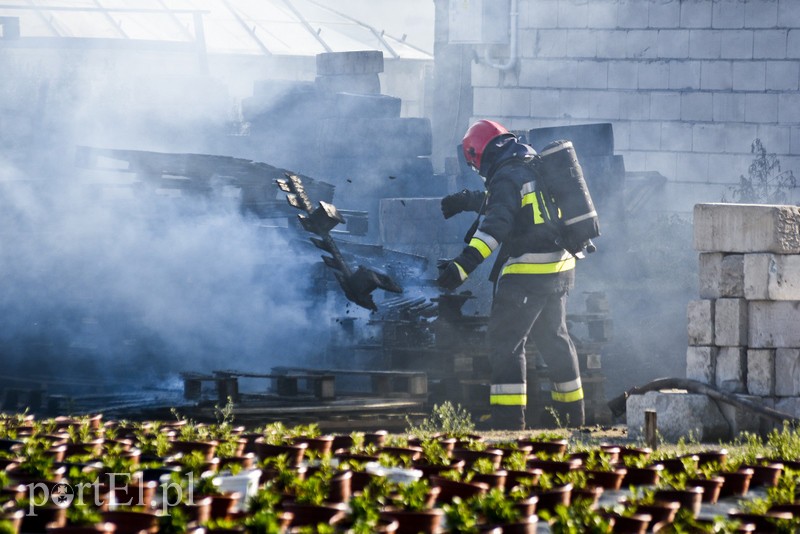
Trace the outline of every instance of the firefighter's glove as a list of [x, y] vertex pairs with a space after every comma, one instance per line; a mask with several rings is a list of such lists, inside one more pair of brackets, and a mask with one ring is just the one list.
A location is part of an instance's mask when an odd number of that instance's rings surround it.
[[451, 260], [440, 260], [437, 264], [439, 271], [439, 276], [437, 280], [438, 285], [447, 290], [453, 290], [460, 286], [477, 267], [483, 259], [479, 252], [474, 248], [469, 246], [464, 249], [460, 255]]
[[449, 219], [455, 215], [465, 211], [478, 211], [483, 200], [484, 192], [480, 191], [470, 191], [465, 189], [461, 191], [444, 197], [441, 201], [441, 210], [445, 219]]
[[437, 284], [442, 288], [449, 291], [455, 290], [457, 288], [465, 281], [468, 275], [460, 265], [453, 260], [440, 260], [437, 264], [439, 272], [439, 276], [437, 279]]

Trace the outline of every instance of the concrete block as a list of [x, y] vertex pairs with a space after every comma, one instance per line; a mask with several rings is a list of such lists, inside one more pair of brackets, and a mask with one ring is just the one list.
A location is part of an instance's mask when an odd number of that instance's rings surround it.
[[[796, 397], [789, 397], [787, 398], [779, 398], [774, 400], [774, 409], [778, 411], [794, 417], [800, 417], [800, 398]], [[780, 430], [780, 425], [777, 426]]]
[[730, 426], [720, 411], [716, 403], [704, 395], [687, 393], [682, 391], [653, 391], [642, 395], [632, 395], [628, 397], [626, 408], [629, 437], [636, 439], [643, 438], [644, 416], [645, 410], [654, 410], [657, 415], [657, 430], [666, 441], [675, 442], [691, 433], [703, 442], [730, 438]]
[[689, 30], [660, 30], [658, 33], [658, 57], [664, 59], [687, 59], [689, 56]]
[[[647, 121], [631, 122], [631, 131], [630, 148], [638, 150], [649, 150], [656, 151], [660, 149], [660, 129], [657, 124]], [[633, 101], [643, 107], [649, 105], [649, 100], [643, 103], [642, 98], [634, 98]], [[624, 101], [621, 105], [621, 114], [625, 108]], [[648, 95], [639, 95], [637, 92], [636, 96], [646, 97]]]
[[680, 22], [680, 12], [681, 2], [678, 0], [668, 0], [657, 2], [651, 2], [649, 8], [649, 17], [648, 19], [650, 28], [675, 28], [679, 26]]
[[567, 38], [566, 57], [575, 58], [595, 58], [597, 53], [596, 32], [590, 30], [578, 29], [571, 29], [567, 31]]
[[681, 27], [692, 28], [703, 28], [710, 27], [712, 22], [712, 3], [703, 1], [681, 1], [680, 22]]
[[[730, 426], [732, 436], [736, 436], [743, 432], [748, 432], [762, 434], [769, 431], [770, 427], [770, 418], [759, 417], [752, 412], [740, 409], [733, 405], [722, 402], [718, 402], [719, 409]], [[740, 394], [735, 396], [740, 399], [758, 403], [767, 407], [774, 408], [774, 399], [767, 397]]]
[[787, 59], [797, 59], [800, 55], [800, 30], [796, 29], [790, 30], [788, 35], [787, 50]]
[[764, 123], [773, 123], [778, 122], [779, 105], [777, 94], [760, 94], [748, 93], [745, 98], [745, 120], [749, 122]]
[[745, 115], [745, 95], [736, 93], [715, 93], [713, 96], [713, 120], [719, 122], [724, 122], [728, 123], [737, 122], [743, 122]]
[[800, 301], [800, 255], [749, 254], [744, 256], [744, 297], [750, 300], [793, 301]]
[[744, 27], [745, 13], [745, 0], [727, 0], [721, 1], [713, 2], [712, 13], [712, 27], [717, 28], [733, 29]]
[[748, 338], [748, 320], [747, 322], [748, 302], [743, 299], [722, 298], [715, 301], [714, 325], [715, 330], [714, 337], [714, 343], [720, 347], [726, 347], [743, 346], [747, 344]]
[[742, 253], [761, 252], [773, 252], [783, 254], [793, 254], [800, 253], [800, 207], [793, 206], [709, 203], [694, 205], [694, 246], [697, 251]]
[[[735, 177], [741, 174], [741, 170], [748, 167], [752, 159], [744, 157], [740, 155], [722, 154], [709, 154], [709, 166], [710, 172], [708, 178], [709, 183], [723, 184], [728, 187], [731, 182], [731, 177]], [[722, 136], [727, 137], [727, 131], [726, 131]]]
[[701, 65], [701, 90], [722, 90], [727, 91], [732, 88], [732, 63], [729, 61], [703, 61]]
[[709, 168], [709, 159], [708, 154], [686, 153], [679, 153], [677, 160], [677, 168], [676, 177], [681, 180], [700, 182], [704, 182], [708, 180]]
[[714, 345], [714, 300], [690, 300], [686, 308], [686, 321], [690, 345]]
[[764, 91], [766, 88], [766, 64], [762, 61], [738, 61], [733, 63], [732, 68], [732, 89], [738, 91]]
[[631, 58], [648, 58], [653, 59], [657, 57], [658, 45], [658, 32], [647, 30], [630, 30], [627, 35], [626, 44], [626, 57]]
[[749, 0], [745, 5], [745, 18], [744, 23], [746, 28], [771, 28], [777, 26], [778, 22], [778, 0]]
[[[798, 91], [798, 80], [800, 80], [800, 64], [796, 61], [766, 61], [765, 88], [774, 91]], [[800, 31], [797, 36], [800, 37]]]
[[608, 63], [595, 61], [578, 61], [576, 65], [578, 84], [578, 88], [601, 89], [606, 89], [608, 86]]
[[747, 371], [746, 380], [748, 393], [752, 395], [770, 396], [774, 395], [775, 389], [775, 350], [763, 350], [749, 349], [747, 352]]
[[800, 26], [800, 4], [795, 0], [778, 0], [778, 20], [788, 27], [796, 27]]
[[521, 21], [526, 27], [533, 28], [555, 28], [558, 24], [558, 8], [559, 0], [538, 0], [535, 5], [524, 2], [520, 3], [521, 13]]
[[[676, 121], [680, 114], [680, 95], [670, 93], [662, 98], [659, 94], [655, 93], [651, 95], [651, 115], [655, 114], [654, 119], [661, 118], [666, 118], [668, 114], [673, 121], [661, 123], [661, 150], [671, 152], [686, 152], [691, 151], [692, 143], [692, 129], [691, 124]], [[665, 117], [658, 117], [659, 113], [665, 116]]]
[[681, 94], [681, 120], [693, 122], [696, 121], [711, 121], [713, 114], [713, 97], [711, 93], [688, 92]]
[[622, 59], [626, 58], [627, 48], [627, 31], [617, 30], [605, 31], [597, 31], [597, 56], [602, 58], [617, 59]]
[[701, 298], [706, 299], [731, 298], [744, 298], [744, 266], [745, 254], [702, 253], [699, 256], [699, 293]]
[[721, 36], [721, 57], [724, 59], [752, 59], [753, 55], [753, 31], [748, 30], [725, 31]]
[[588, 25], [588, 2], [568, 2], [560, 1], [558, 8], [558, 24], [559, 28], [586, 28]]
[[689, 346], [687, 349], [687, 356], [686, 377], [707, 384], [714, 384], [716, 373], [716, 360], [718, 351], [718, 347], [708, 346]]
[[608, 65], [607, 81], [609, 89], [636, 89], [638, 86], [638, 62], [628, 61], [610, 61]]
[[[726, 135], [726, 125], [709, 123], [693, 124], [693, 150], [700, 152], [713, 153], [720, 153], [724, 151]], [[712, 101], [710, 93], [701, 93], [697, 96], [706, 97], [698, 100], [700, 101], [704, 100], [708, 102], [708, 107], [702, 111], [709, 118], [712, 112]]]
[[780, 94], [778, 100], [778, 104], [779, 122], [785, 124], [795, 124], [800, 122], [800, 95], [796, 94]]
[[617, 23], [620, 28], [647, 28], [649, 23], [648, 10], [649, 2], [641, 2], [637, 0], [620, 0], [618, 4], [618, 16]]
[[737, 393], [743, 393], [747, 391], [746, 386], [747, 364], [747, 348], [740, 346], [738, 347], [722, 347], [718, 349], [715, 371], [715, 385], [719, 388], [725, 391]]
[[679, 90], [686, 90], [699, 89], [700, 85], [701, 71], [701, 65], [699, 61], [674, 61], [670, 63], [670, 89]]
[[640, 90], [653, 89], [669, 89], [669, 62], [665, 61], [655, 61], [653, 62], [640, 63], [638, 71], [638, 85]]
[[775, 29], [773, 30], [761, 30], [754, 33], [754, 40], [753, 55], [754, 59], [785, 59], [787, 50], [788, 29]]
[[[631, 124], [631, 130], [630, 147], [633, 148], [636, 142], [635, 135], [640, 133], [644, 133], [644, 130], [650, 130], [647, 140], [642, 140], [638, 143], [656, 150], [656, 145], [652, 144], [654, 135], [657, 140], [659, 133], [658, 126], [648, 121], [650, 105], [649, 93], [645, 92], [624, 92], [620, 94], [620, 117], [623, 119], [647, 121], [639, 125], [639, 128], [634, 135], [634, 128]], [[644, 148], [640, 146], [637, 148]]]
[[712, 30], [703, 29], [699, 30], [690, 30], [689, 57], [697, 59], [719, 59], [721, 56], [721, 38], [722, 32], [718, 30]]
[[775, 395], [780, 397], [789, 396], [800, 396], [800, 348], [780, 348], [775, 350]]
[[[602, 1], [600, 2], [587, 2], [587, 13], [588, 19], [591, 23], [591, 28], [612, 29], [617, 27], [617, 2]], [[534, 9], [538, 9], [537, 5]]]
[[800, 301], [750, 301], [748, 306], [749, 324], [748, 346], [755, 348], [789, 348], [800, 347]]
[[[745, 148], [751, 145], [753, 140], [758, 134], [758, 126], [754, 124], [727, 124], [725, 130], [725, 155], [729, 157], [734, 157], [743, 153]], [[736, 169], [731, 171], [727, 177], [729, 182], [733, 178], [738, 177], [744, 170], [748, 168], [752, 160], [752, 156], [748, 155], [744, 164]]]

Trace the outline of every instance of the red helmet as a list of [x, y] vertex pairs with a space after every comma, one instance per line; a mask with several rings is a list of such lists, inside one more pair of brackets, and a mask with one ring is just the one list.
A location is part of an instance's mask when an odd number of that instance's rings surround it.
[[462, 146], [465, 158], [468, 164], [479, 171], [481, 167], [481, 162], [483, 154], [486, 148], [492, 140], [499, 136], [509, 134], [508, 130], [503, 126], [496, 122], [488, 120], [479, 120], [469, 127], [462, 141]]

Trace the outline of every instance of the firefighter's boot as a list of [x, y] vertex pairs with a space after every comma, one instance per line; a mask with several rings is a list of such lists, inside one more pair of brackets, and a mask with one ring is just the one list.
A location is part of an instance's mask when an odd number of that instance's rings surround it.
[[482, 422], [481, 426], [488, 430], [502, 430], [517, 431], [525, 429], [525, 406], [519, 406], [492, 405], [489, 419]]
[[579, 427], [585, 425], [585, 410], [584, 399], [568, 402], [553, 401], [552, 406], [551, 422], [554, 427], [573, 428]]

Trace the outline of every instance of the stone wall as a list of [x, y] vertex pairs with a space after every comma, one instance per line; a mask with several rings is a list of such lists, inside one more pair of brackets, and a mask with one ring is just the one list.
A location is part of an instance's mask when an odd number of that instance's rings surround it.
[[[786, 0], [519, 0], [519, 60], [515, 69], [505, 72], [480, 63], [472, 65], [473, 117], [499, 119], [516, 131], [545, 126], [606, 122], [613, 123], [617, 153], [623, 154], [628, 171], [658, 171], [671, 181], [669, 202], [675, 209], [689, 212], [696, 201], [715, 202], [746, 171], [751, 160], [750, 146], [759, 137], [768, 151], [777, 155], [784, 169], [800, 169], [800, 1]], [[508, 53], [508, 46], [493, 50], [498, 58]]]
[[[686, 377], [715, 387], [720, 390], [748, 398], [796, 417], [800, 415], [800, 264], [800, 208], [792, 206], [729, 204], [697, 204], [694, 209], [694, 247], [699, 253], [699, 299], [687, 303], [688, 345], [686, 356]], [[628, 423], [634, 434], [638, 434], [646, 407], [661, 410], [667, 428], [663, 433], [673, 439], [692, 430], [702, 437], [719, 436], [719, 417], [711, 430], [708, 426], [715, 418], [708, 416], [695, 420], [680, 415], [681, 407], [690, 400], [702, 404], [704, 410], [714, 412], [714, 403], [704, 396], [674, 393], [652, 392], [646, 395], [632, 396], [628, 404]], [[720, 404], [717, 408], [735, 433], [741, 430], [760, 431], [767, 427], [757, 416], [738, 417], [730, 407]]]

